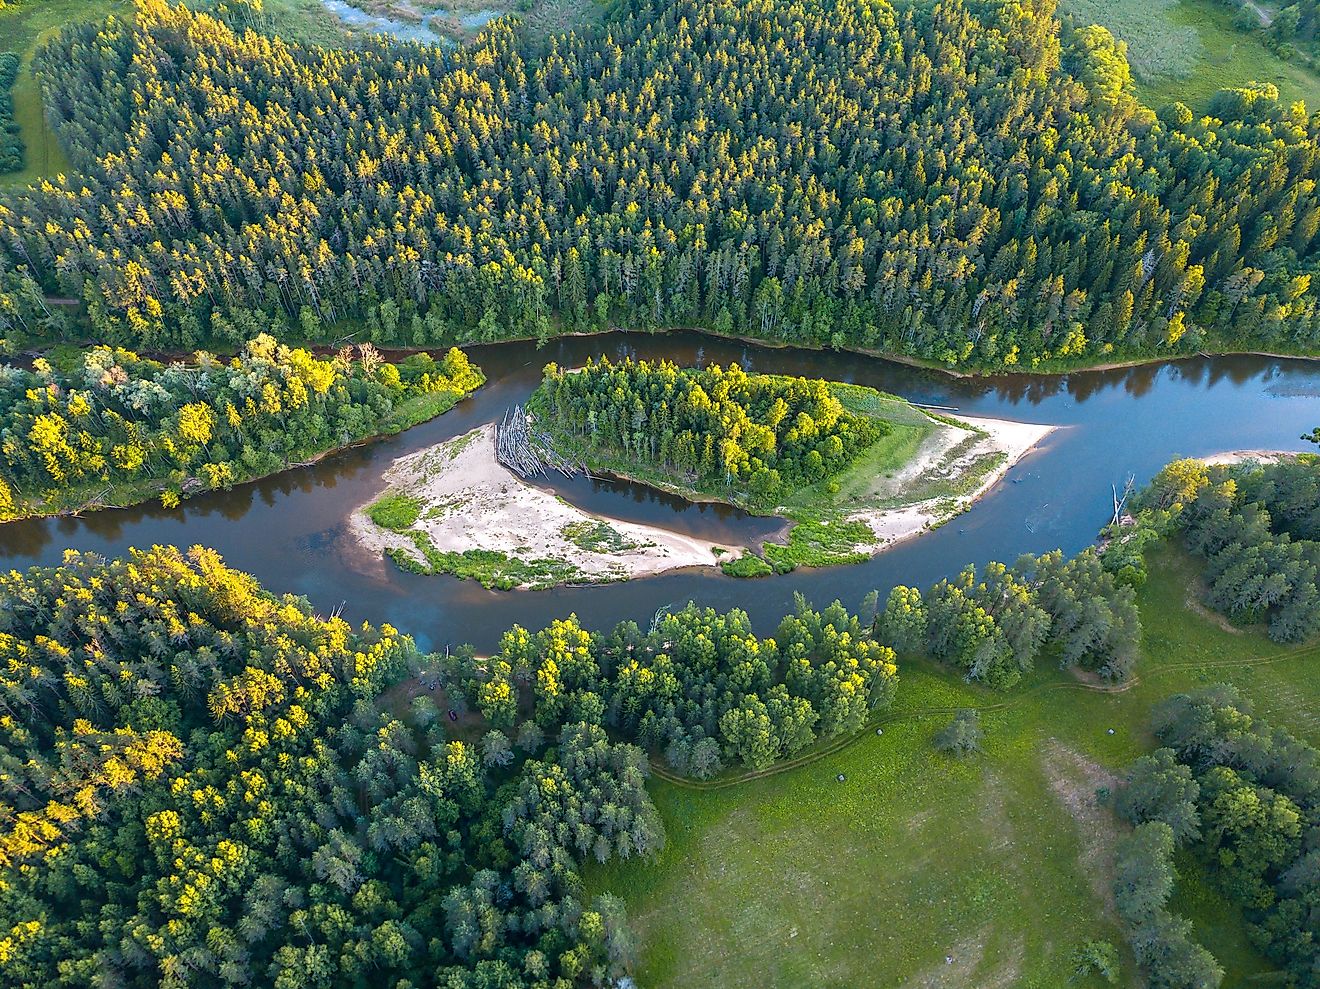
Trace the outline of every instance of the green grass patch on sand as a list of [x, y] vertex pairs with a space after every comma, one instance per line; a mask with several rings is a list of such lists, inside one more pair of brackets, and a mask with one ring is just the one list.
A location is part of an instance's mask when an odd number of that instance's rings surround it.
[[765, 559], [776, 572], [787, 573], [799, 566], [820, 567], [863, 562], [871, 556], [869, 549], [858, 549], [859, 545], [867, 548], [875, 542], [875, 535], [868, 525], [862, 522], [823, 517], [819, 518], [801, 518], [791, 527], [787, 544], [765, 543], [762, 548]]
[[763, 559], [753, 553], [749, 552], [733, 559], [721, 561], [720, 567], [723, 573], [729, 576], [740, 578], [757, 578], [771, 575], [775, 572], [773, 567]]
[[601, 554], [610, 554], [626, 552], [638, 548], [640, 544], [628, 539], [604, 521], [585, 519], [565, 525], [562, 531], [563, 536], [584, 551]]
[[1060, 0], [1059, 15], [1071, 15], [1077, 24], [1100, 23], [1128, 44], [1128, 55], [1141, 101], [1155, 109], [1174, 101], [1182, 101], [1197, 111], [1205, 111], [1213, 94], [1222, 88], [1240, 87], [1252, 81], [1274, 83], [1285, 103], [1303, 99], [1311, 111], [1320, 108], [1320, 76], [1299, 61], [1285, 61], [1270, 49], [1262, 33], [1242, 31], [1232, 24], [1237, 11], [1213, 0]]
[[577, 567], [566, 561], [548, 558], [525, 560], [494, 550], [472, 549], [459, 552], [437, 550], [426, 531], [409, 529], [404, 532], [413, 541], [417, 554], [398, 548], [387, 549], [386, 554], [402, 569], [411, 573], [432, 574], [447, 573], [464, 580], [473, 579], [488, 589], [511, 590], [521, 587], [537, 590], [580, 580], [583, 576]]
[[[1258, 714], [1314, 743], [1320, 742], [1320, 649], [1277, 646], [1259, 633], [1229, 631], [1194, 605], [1195, 562], [1180, 549], [1162, 544], [1151, 553], [1151, 577], [1139, 594], [1145, 633], [1138, 677], [1123, 691], [1105, 691], [1052, 668], [1039, 669], [1014, 693], [996, 694], [969, 686], [923, 661], [901, 662], [898, 701], [858, 737], [797, 768], [729, 785], [686, 785], [655, 779], [651, 786], [669, 834], [668, 846], [655, 862], [623, 862], [589, 872], [589, 887], [623, 895], [642, 948], [637, 981], [649, 989], [801, 986], [1100, 987], [1099, 980], [1071, 982], [1073, 950], [1090, 939], [1124, 944], [1109, 898], [1113, 844], [1123, 827], [1094, 795], [1155, 743], [1147, 728], [1150, 709], [1171, 693], [1218, 681], [1234, 682], [1255, 701]], [[1240, 915], [1196, 872], [1193, 861], [1185, 860], [1174, 903], [1226, 970], [1225, 988], [1255, 982], [1269, 967], [1249, 949]], [[958, 707], [980, 707], [985, 753], [960, 760], [937, 753], [931, 741]], [[1122, 986], [1142, 985], [1124, 947]]]
[[422, 501], [414, 497], [397, 493], [390, 493], [381, 498], [366, 509], [366, 515], [378, 526], [397, 532], [401, 532], [408, 529], [416, 523], [421, 513]]

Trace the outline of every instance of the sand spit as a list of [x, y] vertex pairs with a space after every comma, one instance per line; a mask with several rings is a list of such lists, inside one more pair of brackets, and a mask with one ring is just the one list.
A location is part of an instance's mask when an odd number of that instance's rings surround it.
[[[392, 491], [420, 499], [424, 507], [413, 529], [427, 533], [436, 551], [494, 550], [523, 560], [554, 559], [572, 565], [582, 583], [617, 581], [683, 567], [717, 565], [721, 557], [739, 556], [744, 548], [716, 544], [664, 529], [590, 514], [564, 501], [551, 492], [524, 481], [497, 462], [494, 449], [495, 425], [488, 424], [454, 439], [397, 460], [384, 475]], [[377, 553], [399, 548], [416, 558], [416, 546], [408, 536], [380, 528], [366, 516], [364, 505], [351, 515], [351, 529], [365, 547]]]
[[1199, 458], [1204, 463], [1209, 466], [1228, 465], [1246, 462], [1251, 462], [1263, 464], [1271, 464], [1293, 459], [1300, 455], [1298, 451], [1254, 449], [1256, 450], [1247, 450], [1227, 451]]
[[879, 540], [873, 548], [877, 552], [895, 543], [921, 534], [964, 511], [1002, 479], [1007, 471], [1038, 446], [1056, 427], [1048, 425], [966, 416], [942, 416], [945, 421], [962, 423], [965, 429], [942, 429], [930, 436], [913, 458], [892, 480], [896, 487], [911, 490], [931, 481], [946, 481], [955, 486], [982, 464], [994, 463], [970, 489], [952, 496], [927, 498], [904, 505], [862, 510], [850, 514], [848, 518], [866, 522]]

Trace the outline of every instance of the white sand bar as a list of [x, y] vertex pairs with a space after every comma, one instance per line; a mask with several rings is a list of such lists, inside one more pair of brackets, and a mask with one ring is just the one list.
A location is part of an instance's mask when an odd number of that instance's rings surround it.
[[[653, 574], [682, 567], [717, 565], [722, 556], [741, 556], [743, 547], [723, 546], [665, 529], [593, 515], [565, 502], [551, 492], [524, 481], [497, 461], [494, 446], [495, 425], [488, 424], [447, 442], [399, 459], [383, 475], [393, 491], [421, 499], [424, 509], [413, 528], [427, 533], [437, 551], [495, 550], [523, 560], [546, 559], [564, 560], [578, 570], [581, 582], [606, 582]], [[364, 506], [353, 513], [351, 526], [361, 543], [377, 553], [396, 547], [416, 556], [416, 547], [409, 537], [378, 527], [366, 516]], [[566, 533], [602, 522], [617, 534], [617, 549], [601, 552], [581, 547]]]
[[866, 522], [876, 535], [877, 543], [872, 549], [877, 552], [900, 541], [919, 535], [959, 514], [996, 485], [1013, 466], [1040, 444], [1056, 427], [1049, 425], [965, 416], [943, 416], [966, 425], [966, 430], [950, 428], [940, 430], [929, 437], [909, 463], [891, 481], [897, 487], [916, 488], [921, 479], [935, 476], [955, 481], [989, 458], [997, 458], [997, 464], [985, 473], [974, 487], [952, 498], [930, 498], [891, 508], [864, 509], [850, 514], [848, 518]]

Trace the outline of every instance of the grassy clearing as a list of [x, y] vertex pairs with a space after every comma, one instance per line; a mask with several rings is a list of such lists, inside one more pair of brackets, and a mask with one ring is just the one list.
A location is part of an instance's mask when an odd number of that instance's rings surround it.
[[[12, 50], [22, 55], [22, 66], [13, 87], [15, 118], [26, 146], [26, 167], [20, 171], [0, 176], [0, 187], [31, 184], [41, 178], [68, 172], [69, 162], [46, 118], [39, 84], [32, 70], [32, 58], [37, 48], [54, 37], [66, 25], [102, 19], [111, 14], [131, 16], [133, 0], [11, 0], [10, 4], [0, 11], [0, 50]], [[300, 42], [327, 45], [343, 44], [345, 36], [333, 18], [328, 16], [320, 0], [265, 0], [269, 31]], [[207, 0], [190, 0], [190, 7], [207, 6]]]
[[[1125, 691], [1104, 693], [1052, 668], [1036, 672], [1019, 691], [1002, 696], [968, 686], [925, 663], [903, 663], [897, 706], [882, 717], [883, 736], [869, 729], [849, 745], [796, 769], [728, 786], [697, 789], [657, 780], [652, 788], [671, 838], [655, 863], [622, 863], [590, 873], [590, 886], [624, 895], [643, 947], [638, 983], [653, 987], [903, 986], [1056, 987], [1070, 983], [1072, 950], [1088, 939], [1123, 941], [1107, 901], [1107, 850], [1122, 826], [1093, 798], [1096, 787], [1153, 745], [1146, 728], [1150, 707], [1171, 693], [1216, 681], [1232, 681], [1254, 700], [1260, 715], [1314, 743], [1320, 740], [1320, 656], [1315, 649], [1277, 646], [1258, 632], [1229, 632], [1190, 606], [1188, 588], [1196, 566], [1182, 550], [1164, 545], [1152, 553], [1151, 578], [1139, 595], [1145, 630], [1140, 677]], [[1229, 973], [1223, 985], [1239, 987], [1268, 969], [1245, 942], [1240, 915], [1184, 861], [1175, 903]], [[962, 761], [939, 754], [930, 743], [956, 707], [981, 707], [986, 753]], [[1125, 954], [1123, 985], [1135, 985], [1132, 959]]]
[[1198, 111], [1205, 111], [1213, 94], [1222, 88], [1240, 86], [1252, 81], [1275, 83], [1284, 101], [1304, 100], [1312, 110], [1320, 106], [1320, 76], [1301, 64], [1284, 61], [1267, 47], [1262, 37], [1233, 27], [1234, 11], [1212, 0], [1061, 0], [1059, 14], [1070, 14], [1080, 23], [1102, 23], [1128, 44], [1129, 57], [1142, 101], [1156, 109], [1172, 101], [1182, 101]]
[[0, 11], [0, 49], [13, 51], [22, 55], [22, 66], [13, 87], [15, 117], [26, 145], [26, 168], [0, 177], [0, 186], [29, 184], [39, 178], [61, 172], [68, 168], [68, 163], [45, 118], [39, 85], [31, 69], [32, 56], [40, 45], [55, 35], [65, 24], [100, 19], [111, 13], [125, 13], [131, 10], [131, 0], [22, 0]]

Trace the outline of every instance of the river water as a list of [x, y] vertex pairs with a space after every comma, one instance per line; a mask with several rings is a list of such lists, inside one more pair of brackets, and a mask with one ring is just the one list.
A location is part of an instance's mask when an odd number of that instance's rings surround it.
[[[965, 565], [1058, 548], [1073, 553], [1090, 543], [1112, 512], [1111, 484], [1121, 485], [1130, 472], [1142, 483], [1170, 459], [1234, 449], [1312, 449], [1299, 436], [1320, 424], [1320, 362], [1254, 357], [1201, 358], [1111, 371], [959, 378], [857, 355], [759, 347], [684, 332], [665, 335], [617, 334], [559, 339], [540, 349], [528, 342], [468, 348], [491, 382], [451, 412], [407, 432], [266, 480], [193, 498], [174, 511], [152, 506], [98, 512], [79, 518], [34, 520], [0, 525], [0, 568], [57, 563], [66, 547], [112, 555], [153, 544], [206, 545], [217, 548], [231, 565], [253, 573], [272, 591], [305, 595], [322, 614], [338, 608], [351, 621], [391, 622], [429, 649], [465, 642], [490, 650], [513, 622], [535, 629], [573, 611], [590, 628], [631, 617], [644, 626], [659, 607], [687, 603], [748, 610], [759, 631], [769, 633], [799, 591], [821, 607], [836, 598], [853, 608], [873, 587], [883, 594], [897, 582], [925, 586]], [[498, 592], [446, 576], [410, 575], [360, 550], [347, 533], [347, 516], [382, 490], [381, 474], [395, 458], [493, 421], [535, 389], [546, 361], [573, 366], [599, 355], [671, 359], [683, 365], [736, 361], [749, 371], [792, 373], [869, 385], [923, 403], [957, 408], [960, 412], [1061, 426], [967, 513], [937, 531], [899, 545], [866, 563], [749, 581], [724, 577], [715, 570], [685, 571], [619, 584], [528, 592]], [[592, 511], [671, 527], [713, 540], [745, 542], [761, 539], [780, 525], [721, 506], [694, 506], [639, 486], [578, 480], [552, 485], [568, 499]]]

